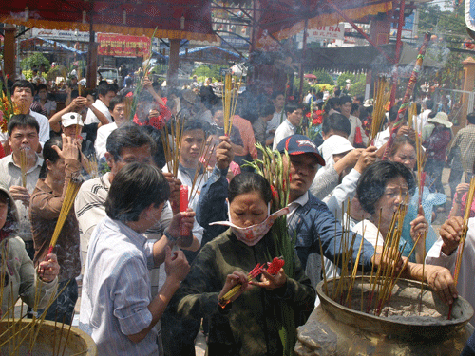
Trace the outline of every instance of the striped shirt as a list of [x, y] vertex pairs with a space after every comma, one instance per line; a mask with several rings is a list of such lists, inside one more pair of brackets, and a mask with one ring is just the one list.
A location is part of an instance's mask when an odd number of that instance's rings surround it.
[[475, 161], [475, 124], [468, 124], [467, 126], [459, 131], [456, 136], [452, 142], [450, 149], [451, 150], [456, 147], [460, 147], [462, 164], [465, 172], [474, 173], [473, 168]]
[[153, 266], [153, 241], [148, 241], [146, 237], [134, 231], [119, 221], [113, 220], [106, 216], [98, 225], [91, 236], [86, 264], [83, 286], [79, 327], [91, 336], [98, 348], [98, 355], [132, 355], [136, 356], [147, 355], [158, 355], [157, 333], [155, 329], [151, 330], [140, 343], [134, 343], [126, 336], [138, 333], [151, 325], [152, 315], [148, 308], [152, 300], [148, 268]]

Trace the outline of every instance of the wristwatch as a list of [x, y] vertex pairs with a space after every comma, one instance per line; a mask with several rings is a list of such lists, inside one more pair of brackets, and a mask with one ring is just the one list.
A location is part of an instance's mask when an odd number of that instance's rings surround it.
[[169, 241], [176, 242], [178, 238], [179, 237], [175, 237], [170, 234], [166, 229], [163, 234], [164, 234]]

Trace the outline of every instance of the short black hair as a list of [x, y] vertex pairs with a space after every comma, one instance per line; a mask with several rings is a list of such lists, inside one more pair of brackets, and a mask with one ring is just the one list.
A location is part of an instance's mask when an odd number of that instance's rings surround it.
[[25, 114], [20, 114], [16, 115], [13, 115], [10, 119], [8, 123], [8, 132], [9, 136], [10, 136], [14, 128], [19, 126], [21, 127], [25, 127], [29, 126], [35, 128], [38, 134], [39, 134], [39, 124], [37, 120], [33, 117], [29, 115]]
[[208, 128], [206, 124], [203, 122], [195, 118], [192, 118], [184, 121], [182, 133], [184, 133], [188, 131], [197, 130], [201, 130], [205, 133], [206, 133]]
[[341, 90], [340, 89], [336, 89], [334, 92], [335, 97], [339, 97], [341, 94]]
[[266, 203], [270, 202], [272, 198], [272, 191], [269, 183], [266, 179], [259, 175], [255, 173], [247, 172], [243, 172], [237, 175], [230, 181], [228, 189], [228, 199], [230, 203], [239, 195], [245, 194], [253, 192], [258, 192], [262, 198]]
[[104, 96], [110, 91], [116, 92], [114, 87], [110, 84], [104, 83], [98, 86], [96, 90], [98, 96], [100, 95]]
[[156, 146], [153, 140], [142, 127], [134, 123], [126, 123], [113, 131], [108, 137], [106, 141], [106, 151], [113, 156], [114, 160], [119, 161], [121, 158], [123, 149], [130, 147], [137, 148], [145, 145], [149, 145], [152, 157], [156, 151]]
[[335, 107], [340, 106], [340, 98], [336, 97], [332, 98], [331, 97], [328, 101], [328, 105], [329, 105], [331, 109], [335, 109]]
[[426, 104], [427, 109], [432, 110], [434, 105], [434, 102], [432, 100], [428, 100], [427, 99]]
[[145, 125], [141, 127], [148, 133], [148, 134], [152, 139], [154, 142], [156, 147], [155, 154], [152, 154], [152, 157], [156, 165], [161, 168], [165, 166], [166, 162], [163, 146], [162, 142], [161, 131], [151, 125]]
[[259, 114], [258, 112], [259, 117], [266, 117], [275, 113], [275, 108], [273, 104], [271, 103], [266, 103], [266, 104], [259, 108]]
[[475, 112], [473, 112], [468, 114], [467, 113], [466, 119], [469, 123], [474, 124], [475, 124]]
[[352, 101], [351, 97], [347, 95], [344, 95], [339, 98], [340, 100], [340, 105], [342, 105], [346, 103], [351, 103]]
[[275, 100], [277, 96], [282, 95], [284, 96], [284, 93], [281, 91], [274, 91], [271, 96], [271, 99], [274, 100]]
[[331, 131], [329, 130], [344, 132], [349, 136], [351, 132], [351, 123], [348, 118], [338, 112], [334, 112], [330, 116], [325, 118], [322, 123], [322, 133], [327, 134]]
[[168, 182], [163, 176], [159, 168], [154, 165], [138, 162], [133, 162], [124, 166], [114, 178], [111, 184], [105, 203], [105, 212], [111, 219], [123, 221], [138, 221], [141, 213], [153, 204], [156, 208], [168, 199], [170, 194], [170, 190]]
[[43, 89], [46, 89], [47, 91], [48, 88], [46, 84], [38, 84], [36, 88], [37, 92], [38, 92]]
[[19, 81], [15, 81], [11, 87], [10, 92], [13, 94], [15, 90], [15, 88], [29, 88], [31, 92], [31, 93], [33, 96], [35, 92], [35, 88], [33, 84], [25, 80], [17, 80]]
[[295, 110], [302, 109], [302, 111], [305, 110], [305, 105], [303, 104], [291, 103], [287, 103], [284, 108], [286, 114], [289, 113], [293, 113]]
[[404, 165], [402, 163], [385, 160], [374, 163], [367, 168], [359, 178], [356, 192], [359, 201], [362, 207], [368, 214], [375, 214], [375, 204], [385, 193], [387, 184], [390, 179], [401, 177], [405, 179], [408, 185], [409, 194], [412, 195], [415, 189], [415, 181], [413, 173]]
[[108, 109], [112, 112], [117, 104], [121, 104], [125, 102], [125, 100], [124, 96], [120, 95], [118, 95], [116, 96], [110, 100], [110, 101]]

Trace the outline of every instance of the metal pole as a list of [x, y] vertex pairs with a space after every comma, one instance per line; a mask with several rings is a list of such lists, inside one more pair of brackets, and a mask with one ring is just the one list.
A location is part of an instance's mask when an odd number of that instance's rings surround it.
[[392, 85], [390, 97], [390, 106], [394, 105], [395, 99], [397, 86], [398, 68], [398, 64], [400, 59], [402, 42], [401, 39], [402, 35], [402, 31], [405, 21], [404, 16], [405, 4], [405, 0], [401, 0], [400, 5], [397, 34], [395, 54], [396, 61], [395, 65], [395, 69], [392, 75]]

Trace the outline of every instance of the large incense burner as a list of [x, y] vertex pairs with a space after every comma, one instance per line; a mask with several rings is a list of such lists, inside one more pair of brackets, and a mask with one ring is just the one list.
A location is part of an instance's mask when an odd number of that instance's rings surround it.
[[460, 297], [456, 300], [452, 309], [451, 319], [447, 321], [448, 307], [442, 303], [435, 292], [424, 290], [421, 295], [421, 283], [402, 279], [396, 283], [389, 300], [381, 310], [380, 316], [375, 309], [368, 310], [369, 301], [374, 293], [369, 282], [369, 277], [358, 277], [351, 289], [350, 297], [346, 298], [349, 293], [338, 293], [337, 302], [331, 298], [335, 296], [334, 288], [338, 283], [339, 277], [329, 281], [326, 288], [323, 281], [317, 285], [317, 292], [321, 304], [314, 310], [307, 323], [298, 329], [297, 342], [295, 348], [296, 354], [301, 356], [320, 355], [432, 355], [459, 355], [473, 329], [468, 323], [473, 314], [473, 309], [466, 300]]
[[[56, 323], [51, 321], [44, 321], [37, 323], [33, 326], [31, 320], [27, 319], [20, 320], [16, 319], [14, 321], [10, 320], [0, 322], [0, 330], [1, 340], [11, 339], [7, 344], [0, 348], [0, 355], [54, 356], [59, 355], [70, 356], [74, 355], [93, 356], [97, 355], [97, 348], [90, 336], [78, 328], [66, 326], [60, 323]], [[31, 353], [28, 351], [33, 344]]]

